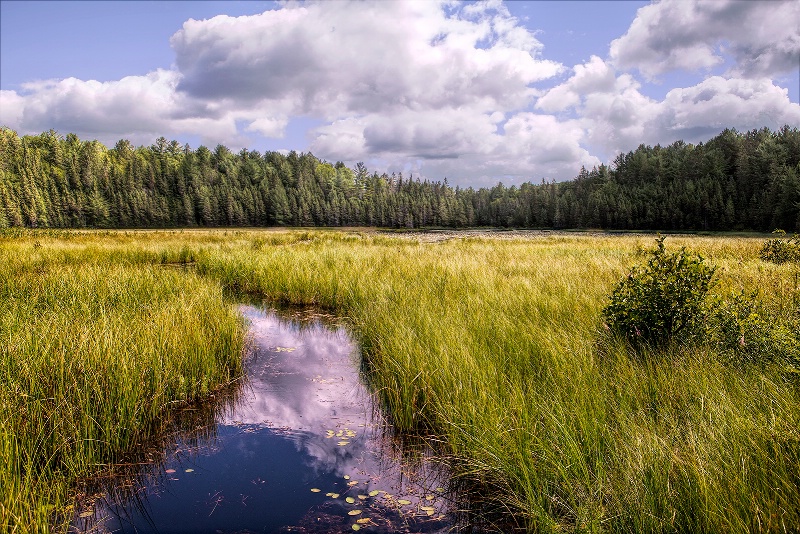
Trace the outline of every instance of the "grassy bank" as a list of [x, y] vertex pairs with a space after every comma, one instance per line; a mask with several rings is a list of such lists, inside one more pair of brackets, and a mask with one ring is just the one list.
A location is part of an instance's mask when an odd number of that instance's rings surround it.
[[[780, 363], [738, 365], [713, 348], [701, 346], [634, 358], [623, 344], [597, 345], [601, 334], [600, 313], [613, 286], [639, 258], [637, 250], [652, 244], [652, 237], [557, 235], [507, 239], [469, 238], [427, 244], [416, 239], [351, 232], [220, 231], [92, 235], [67, 239], [41, 237], [38, 249], [30, 236], [2, 242], [33, 265], [38, 254], [54, 258], [48, 284], [96, 270], [132, 269], [150, 276], [165, 289], [158, 306], [185, 306], [206, 289], [218, 303], [218, 285], [293, 303], [322, 305], [350, 318], [364, 347], [371, 380], [399, 431], [431, 431], [441, 436], [460, 471], [492, 486], [498, 502], [506, 503], [520, 527], [533, 531], [694, 532], [792, 531], [800, 527], [800, 384]], [[719, 267], [716, 294], [760, 288], [763, 309], [777, 315], [796, 313], [796, 266], [767, 264], [757, 257], [762, 238], [674, 237], [667, 239], [668, 248], [686, 245]], [[211, 314], [209, 302], [179, 315], [196, 315], [196, 339], [205, 337]], [[104, 312], [91, 313], [94, 290], [70, 301], [97, 321], [110, 321]], [[53, 360], [35, 346], [12, 361]], [[165, 316], [146, 315], [152, 327], [180, 331]], [[149, 264], [189, 261], [194, 269], [169, 271]], [[110, 338], [130, 336], [130, 327], [118, 328], [106, 322]], [[192, 343], [175, 336], [174, 352]], [[99, 257], [108, 258], [108, 265], [88, 269]], [[4, 314], [13, 325], [22, 311]], [[130, 319], [144, 315], [131, 304]], [[151, 359], [139, 368], [159, 368]], [[92, 390], [78, 381], [75, 388]]]
[[43, 532], [69, 518], [69, 492], [77, 478], [92, 473], [157, 430], [166, 407], [172, 402], [192, 399], [236, 377], [241, 370], [242, 328], [239, 319], [223, 301], [219, 285], [194, 275], [147, 264], [148, 254], [120, 256], [118, 248], [95, 236], [60, 239], [37, 234], [32, 237], [0, 238], [0, 426], [0, 532]]
[[[637, 258], [637, 252], [650, 238], [561, 236], [506, 241], [479, 239], [455, 240], [439, 244], [327, 234], [288, 246], [259, 246], [203, 257], [198, 267], [227, 285], [292, 301], [322, 304], [351, 317], [361, 335], [372, 370], [371, 379], [400, 430], [431, 429], [442, 436], [464, 471], [496, 486], [498, 499], [510, 504], [522, 526], [532, 530], [732, 532], [754, 530], [780, 531], [800, 526], [800, 407], [797, 384], [780, 368], [731, 366], [710, 349], [700, 348], [644, 359], [631, 358], [622, 344], [606, 348], [601, 359], [597, 345], [600, 311], [613, 284]], [[686, 245], [699, 251], [721, 268], [718, 293], [761, 287], [769, 308], [792, 306], [793, 268], [764, 264], [757, 257], [760, 239], [672, 238], [671, 246]]]

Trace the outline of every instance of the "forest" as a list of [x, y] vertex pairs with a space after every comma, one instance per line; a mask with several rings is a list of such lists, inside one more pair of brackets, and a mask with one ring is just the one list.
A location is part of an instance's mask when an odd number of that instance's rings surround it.
[[765, 128], [742, 133], [730, 128], [704, 143], [692, 144], [678, 141], [667, 146], [643, 146], [618, 156], [611, 165], [580, 170], [574, 179], [563, 182], [528, 182], [510, 188], [500, 183], [490, 188], [467, 188], [396, 174], [370, 172], [362, 162], [352, 169], [340, 162], [332, 164], [307, 153], [242, 150], [235, 154], [224, 146], [192, 148], [161, 137], [150, 147], [137, 147], [122, 139], [111, 150], [97, 140], [81, 141], [74, 133], [63, 136], [52, 130], [33, 136], [21, 136], [7, 128], [0, 129], [0, 227], [103, 228], [315, 226], [373, 226], [395, 228], [445, 227], [590, 228], [614, 230], [767, 231], [779, 228], [789, 231], [800, 231], [800, 130], [787, 125], [776, 131]]

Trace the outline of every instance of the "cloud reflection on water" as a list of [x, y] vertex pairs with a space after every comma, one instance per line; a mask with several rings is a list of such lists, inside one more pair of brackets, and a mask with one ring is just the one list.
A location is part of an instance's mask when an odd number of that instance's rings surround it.
[[[280, 320], [277, 316], [249, 306], [239, 309], [250, 322], [253, 351], [247, 363], [249, 380], [239, 404], [221, 420], [221, 424], [265, 425], [270, 428], [286, 431], [291, 438], [313, 461], [315, 470], [335, 470], [343, 474], [351, 469], [354, 462], [364, 463], [365, 442], [381, 437], [372, 418], [373, 399], [359, 378], [357, 370], [358, 348], [343, 328], [329, 328], [318, 322], [303, 325]], [[340, 437], [326, 438], [326, 431], [346, 429], [356, 432], [347, 445], [339, 445]]]
[[[415, 525], [415, 532], [434, 532], [453, 524], [437, 514], [450, 509], [443, 495], [444, 475], [426, 462], [409, 462], [386, 434], [372, 396], [360, 378], [358, 348], [345, 330], [316, 320], [302, 322], [286, 320], [273, 311], [242, 305], [240, 311], [248, 321], [252, 348], [245, 363], [247, 379], [232, 406], [216, 417], [215, 429], [205, 446], [188, 448], [180, 435], [164, 451], [165, 463], [156, 467], [148, 485], [134, 492], [135, 498], [114, 498], [112, 490], [98, 507], [98, 517], [105, 515], [106, 532], [219, 532], [236, 531], [283, 532], [287, 528], [303, 532], [325, 532], [348, 527], [356, 520], [346, 514], [356, 506], [375, 521], [370, 532], [394, 532], [398, 525]], [[97, 521], [73, 522], [73, 530], [82, 531]], [[437, 520], [429, 518], [421, 506], [436, 508]], [[382, 494], [368, 495], [378, 489], [395, 496], [389, 500]], [[346, 504], [345, 497], [352, 497], [357, 502]], [[336, 499], [325, 493], [341, 494]], [[424, 498], [435, 491], [436, 498]]]

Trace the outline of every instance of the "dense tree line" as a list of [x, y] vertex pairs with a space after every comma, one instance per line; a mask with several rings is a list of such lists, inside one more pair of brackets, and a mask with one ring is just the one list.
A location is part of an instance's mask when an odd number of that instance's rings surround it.
[[643, 146], [617, 157], [612, 165], [583, 170], [571, 181], [473, 189], [393, 175], [370, 173], [362, 163], [351, 169], [341, 163], [331, 164], [309, 154], [245, 151], [234, 154], [224, 146], [192, 148], [161, 137], [150, 147], [135, 147], [123, 139], [111, 149], [96, 141], [82, 141], [72, 133], [64, 137], [51, 130], [40, 135], [19, 137], [13, 130], [0, 129], [0, 226], [55, 227], [120, 227], [251, 226], [285, 225], [302, 226], [460, 227], [473, 226], [688, 230], [774, 229], [800, 230], [800, 131], [787, 126], [774, 133], [767, 128], [743, 133], [727, 129], [706, 143], [694, 145], [678, 141], [666, 147]]

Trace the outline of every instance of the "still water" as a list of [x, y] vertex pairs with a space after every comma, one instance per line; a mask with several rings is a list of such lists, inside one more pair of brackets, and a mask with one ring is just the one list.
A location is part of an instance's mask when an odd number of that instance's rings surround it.
[[135, 467], [135, 474], [99, 484], [81, 508], [76, 509], [71, 531], [134, 533], [203, 533], [340, 532], [450, 532], [454, 525], [445, 472], [421, 449], [412, 454], [395, 443], [359, 373], [360, 357], [358, 349], [344, 328], [316, 318], [301, 318], [253, 306], [241, 306], [240, 311], [248, 321], [251, 347], [246, 360], [246, 378], [240, 387], [210, 411], [189, 415], [156, 452], [148, 452]]

